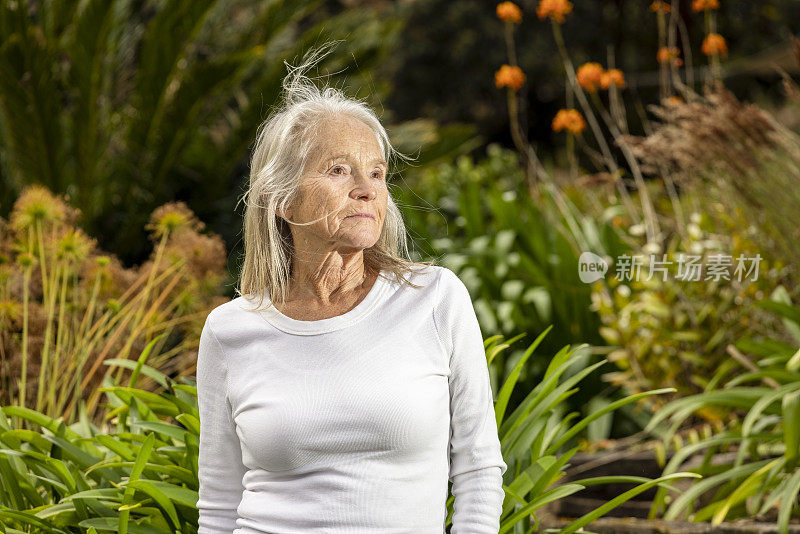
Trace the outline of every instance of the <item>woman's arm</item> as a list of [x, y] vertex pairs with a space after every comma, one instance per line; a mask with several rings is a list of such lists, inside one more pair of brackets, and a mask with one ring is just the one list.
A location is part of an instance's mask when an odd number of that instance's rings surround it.
[[199, 495], [197, 506], [199, 513], [198, 534], [231, 534], [236, 527], [237, 509], [244, 489], [243, 477], [247, 469], [242, 462], [241, 447], [232, 417], [232, 412], [227, 396], [227, 363], [225, 355], [211, 327], [209, 316], [202, 330], [197, 359], [197, 385], [200, 428], [198, 465]]
[[453, 483], [452, 492], [455, 498], [451, 534], [497, 534], [505, 494], [502, 488], [502, 476], [508, 467], [503, 460], [494, 411], [493, 400], [482, 334], [467, 288], [453, 272], [444, 268], [439, 283], [439, 296], [434, 316], [441, 338], [450, 354], [450, 376], [449, 380], [451, 424], [449, 480]]

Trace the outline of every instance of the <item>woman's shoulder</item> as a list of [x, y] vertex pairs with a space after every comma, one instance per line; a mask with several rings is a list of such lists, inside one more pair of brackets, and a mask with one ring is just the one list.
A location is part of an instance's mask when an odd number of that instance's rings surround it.
[[454, 273], [446, 267], [439, 265], [414, 263], [410, 266], [409, 271], [405, 276], [406, 280], [411, 284], [430, 288], [436, 292], [440, 291], [440, 285], [452, 283], [452, 277], [456, 277]]
[[238, 296], [213, 308], [207, 315], [206, 323], [223, 345], [229, 340], [233, 341], [245, 339], [249, 335], [263, 331], [264, 321], [259, 312], [259, 303], [257, 299], [247, 298], [243, 296]]
[[211, 323], [214, 325], [220, 325], [234, 321], [241, 317], [245, 309], [247, 302], [244, 298], [240, 296], [222, 303], [211, 309], [207, 315], [207, 322]]
[[451, 294], [454, 291], [461, 291], [466, 290], [466, 287], [462, 281], [456, 273], [446, 266], [435, 265], [430, 275], [437, 288], [437, 292], [440, 297], [444, 297]]
[[439, 266], [437, 272], [436, 286], [437, 304], [438, 307], [447, 306], [464, 307], [472, 305], [472, 300], [468, 287], [454, 271], [447, 267]]
[[439, 306], [452, 302], [459, 304], [463, 304], [470, 300], [469, 292], [466, 286], [456, 273], [446, 266], [425, 264], [415, 264], [412, 268], [412, 275], [406, 278], [415, 285], [422, 286], [429, 288], [428, 292], [434, 300], [434, 305]]

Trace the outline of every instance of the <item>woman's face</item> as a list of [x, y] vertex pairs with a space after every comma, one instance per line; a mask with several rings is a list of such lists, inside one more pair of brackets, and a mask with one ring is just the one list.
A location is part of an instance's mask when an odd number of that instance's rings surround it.
[[[325, 253], [336, 251], [344, 254], [357, 252], [373, 246], [379, 239], [386, 212], [388, 197], [386, 178], [387, 166], [376, 136], [371, 129], [359, 120], [346, 116], [340, 116], [322, 123], [307, 172], [302, 178], [299, 197], [287, 213], [288, 218], [295, 223], [315, 222], [306, 226], [291, 225], [295, 245], [298, 252]], [[353, 214], [365, 214], [369, 216], [353, 216]]]

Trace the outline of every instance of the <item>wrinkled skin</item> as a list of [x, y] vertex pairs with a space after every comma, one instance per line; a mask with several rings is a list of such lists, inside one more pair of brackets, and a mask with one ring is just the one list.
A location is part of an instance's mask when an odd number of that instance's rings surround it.
[[[370, 128], [359, 120], [346, 116], [339, 116], [322, 123], [306, 174], [302, 177], [299, 198], [281, 215], [290, 222], [295, 252], [292, 278], [286, 301], [275, 305], [284, 315], [300, 320], [317, 320], [343, 314], [357, 305], [368, 294], [378, 274], [365, 271], [363, 251], [376, 243], [381, 233], [387, 209], [388, 193], [386, 178], [387, 167], [377, 138]], [[368, 213], [374, 217], [347, 217], [355, 213]], [[316, 222], [303, 226], [295, 223]]]

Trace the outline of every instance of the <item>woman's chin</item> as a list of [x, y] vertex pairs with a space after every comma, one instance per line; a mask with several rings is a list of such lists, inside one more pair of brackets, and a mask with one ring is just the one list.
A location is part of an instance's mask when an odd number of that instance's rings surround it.
[[377, 237], [363, 237], [355, 236], [351, 239], [347, 239], [343, 240], [342, 247], [343, 248], [358, 250], [363, 250], [369, 248], [373, 246], [377, 243]]

